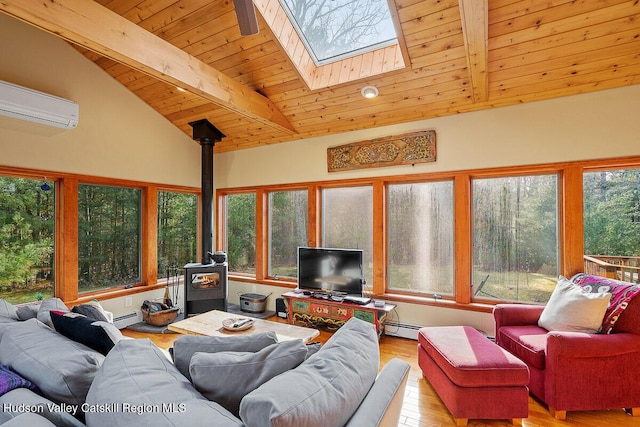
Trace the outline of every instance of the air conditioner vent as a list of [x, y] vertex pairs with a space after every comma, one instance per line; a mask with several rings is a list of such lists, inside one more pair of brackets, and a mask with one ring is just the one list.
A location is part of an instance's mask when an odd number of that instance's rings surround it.
[[79, 107], [76, 102], [61, 98], [41, 92], [2, 81], [0, 81], [0, 114], [10, 117], [29, 121], [51, 126], [67, 129], [75, 128], [78, 124], [79, 114]]

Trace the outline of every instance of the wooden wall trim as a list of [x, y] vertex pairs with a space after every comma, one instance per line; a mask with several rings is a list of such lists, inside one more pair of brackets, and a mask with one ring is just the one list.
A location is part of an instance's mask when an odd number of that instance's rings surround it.
[[66, 177], [59, 180], [57, 184], [58, 201], [56, 211], [57, 211], [55, 260], [55, 280], [56, 286], [55, 295], [64, 301], [78, 299], [78, 274], [79, 270], [78, 263], [78, 179]]
[[263, 280], [268, 277], [268, 238], [269, 234], [268, 225], [268, 192], [263, 189], [256, 191], [256, 254], [255, 258], [256, 266], [256, 279]]
[[374, 296], [383, 295], [385, 291], [387, 279], [386, 274], [387, 268], [388, 250], [386, 243], [385, 229], [387, 230], [386, 186], [382, 180], [378, 180], [373, 183], [373, 256], [373, 282], [372, 287]]
[[456, 176], [454, 183], [454, 217], [455, 221], [454, 226], [454, 248], [455, 270], [454, 278], [455, 288], [455, 298], [456, 302], [466, 304], [470, 303], [472, 299], [472, 294], [471, 290], [472, 282], [471, 278], [472, 260], [471, 194], [471, 182], [469, 176]]
[[321, 242], [322, 234], [321, 236], [322, 212], [322, 194], [320, 189], [315, 185], [309, 186], [308, 209], [308, 238], [307, 245], [310, 247], [314, 247], [318, 245], [318, 242]]
[[570, 277], [579, 272], [584, 271], [584, 233], [583, 180], [583, 168], [579, 166], [575, 166], [564, 169], [559, 191], [559, 204], [560, 228], [559, 232], [560, 240], [560, 257], [561, 273], [566, 277]]
[[144, 285], [156, 284], [158, 278], [157, 263], [158, 255], [157, 251], [158, 227], [158, 198], [157, 194], [158, 190], [156, 186], [148, 186], [143, 189], [142, 193], [141, 234], [141, 278]]

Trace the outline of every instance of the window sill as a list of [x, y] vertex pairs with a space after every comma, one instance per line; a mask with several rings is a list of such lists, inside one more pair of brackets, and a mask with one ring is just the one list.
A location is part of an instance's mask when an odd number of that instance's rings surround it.
[[436, 299], [428, 297], [388, 293], [379, 296], [375, 296], [375, 298], [385, 299], [387, 301], [414, 304], [418, 305], [438, 307], [452, 309], [463, 310], [487, 313], [492, 313], [495, 304], [473, 302], [469, 303], [459, 303], [455, 301], [447, 299]]
[[121, 287], [109, 289], [101, 291], [97, 291], [80, 295], [74, 300], [64, 302], [67, 306], [72, 306], [88, 302], [94, 300], [105, 300], [122, 297], [139, 293], [161, 289], [165, 287], [166, 283], [158, 283], [151, 285], [138, 284], [130, 288]]

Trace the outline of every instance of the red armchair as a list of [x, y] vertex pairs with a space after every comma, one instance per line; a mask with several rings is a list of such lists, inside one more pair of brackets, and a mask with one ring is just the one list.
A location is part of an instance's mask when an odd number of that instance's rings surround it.
[[594, 410], [625, 408], [635, 416], [640, 415], [640, 296], [631, 300], [627, 308], [620, 316], [611, 334], [590, 334], [586, 333], [549, 331], [538, 326], [538, 318], [545, 307], [541, 306], [518, 304], [498, 304], [494, 310], [496, 333], [496, 343], [510, 352], [527, 364], [530, 371], [530, 382], [528, 386], [531, 394], [548, 405], [550, 413], [557, 419], [565, 419], [567, 411]]

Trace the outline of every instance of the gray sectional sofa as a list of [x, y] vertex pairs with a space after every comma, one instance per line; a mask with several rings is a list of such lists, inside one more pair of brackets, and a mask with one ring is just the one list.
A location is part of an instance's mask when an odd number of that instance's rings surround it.
[[397, 426], [410, 365], [398, 359], [391, 360], [379, 373], [379, 349], [377, 335], [372, 325], [354, 318], [349, 321], [316, 352], [300, 342], [275, 343], [275, 335], [250, 335], [245, 338], [181, 337], [174, 344], [174, 360], [147, 339], [122, 339], [105, 355], [60, 334], [35, 318], [25, 321], [0, 319], [0, 362], [37, 386], [39, 393], [24, 387], [15, 388], [0, 396], [0, 425], [14, 425], [79, 427], [126, 426], [304, 426], [309, 427], [354, 426]]

